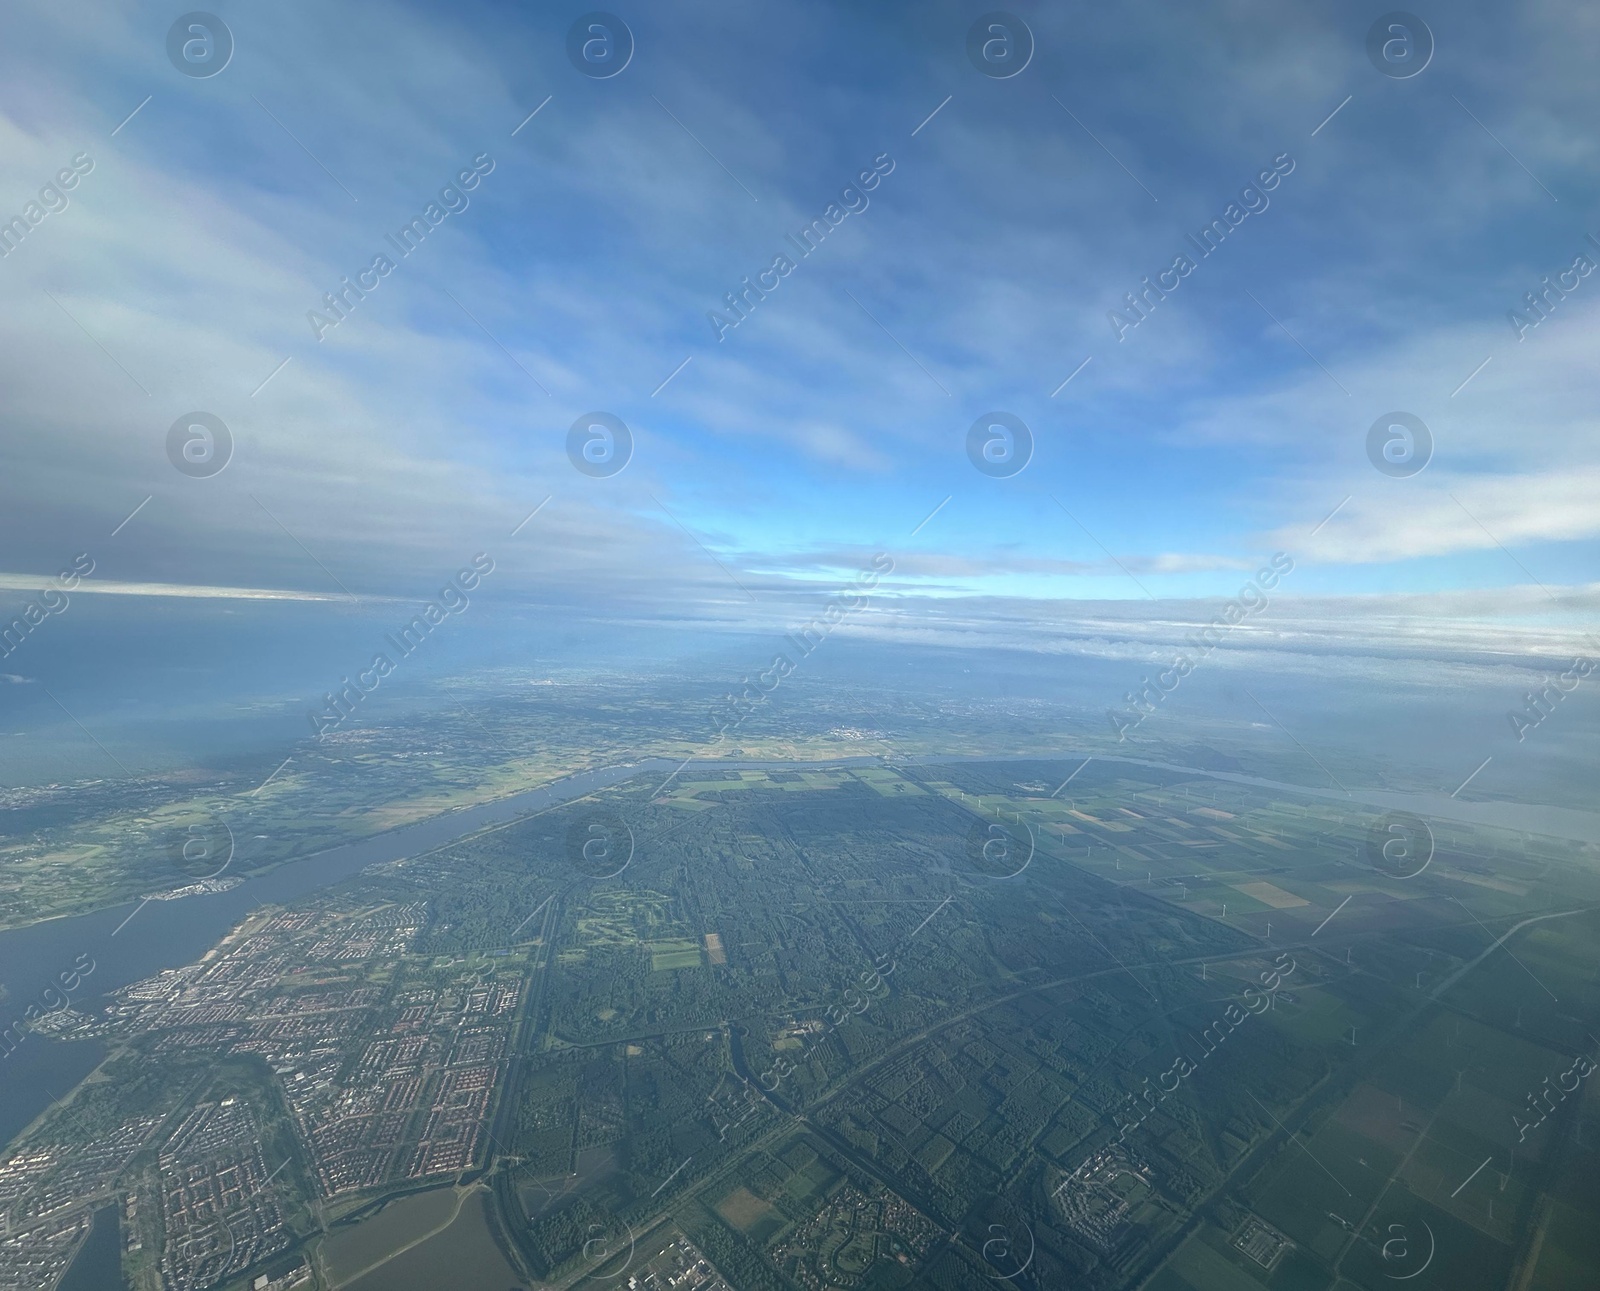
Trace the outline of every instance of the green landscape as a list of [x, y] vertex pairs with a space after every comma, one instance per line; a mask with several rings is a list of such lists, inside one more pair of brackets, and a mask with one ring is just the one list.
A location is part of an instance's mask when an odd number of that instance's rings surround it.
[[[1591, 845], [1441, 823], [1422, 872], [1388, 873], [1368, 845], [1384, 813], [1101, 758], [728, 769], [695, 763], [665, 783], [653, 772], [415, 857], [382, 864], [294, 904], [258, 908], [200, 963], [122, 988], [80, 1028], [109, 1046], [103, 1067], [24, 1135], [0, 1170], [9, 1215], [45, 1214], [61, 1189], [130, 1207], [129, 1286], [190, 1284], [421, 1288], [462, 1267], [481, 1285], [603, 1286], [660, 1259], [702, 1260], [733, 1288], [1057, 1286], [1181, 1290], [1376, 1287], [1415, 1271], [1424, 1285], [1553, 1287], [1595, 1255], [1583, 1216], [1597, 1107], [1587, 1081], [1600, 993], [1600, 889]], [[215, 1188], [184, 1210], [164, 1173], [174, 1129], [199, 1107], [250, 1116], [255, 1134], [201, 1150], [191, 1166]], [[203, 1227], [228, 1205], [234, 1178], [255, 1201], [222, 1238]], [[600, 878], [580, 841], [622, 827]]]

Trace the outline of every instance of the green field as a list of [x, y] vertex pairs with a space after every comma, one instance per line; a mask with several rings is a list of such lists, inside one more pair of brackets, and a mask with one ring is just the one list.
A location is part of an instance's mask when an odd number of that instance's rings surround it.
[[688, 939], [650, 943], [651, 967], [654, 972], [699, 967], [704, 963], [702, 944]]

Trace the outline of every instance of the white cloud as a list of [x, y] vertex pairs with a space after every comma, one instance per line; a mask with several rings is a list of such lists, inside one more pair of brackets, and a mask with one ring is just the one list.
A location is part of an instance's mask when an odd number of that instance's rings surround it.
[[[184, 583], [130, 582], [84, 579], [71, 590], [73, 595], [81, 594], [150, 597], [173, 597], [199, 599], [232, 599], [277, 601], [342, 602], [350, 599], [339, 593], [320, 593], [301, 590], [210, 586]], [[0, 572], [0, 591], [36, 592], [53, 581], [44, 576]], [[367, 601], [395, 598], [361, 597], [356, 599]]]
[[1520, 547], [1533, 542], [1564, 542], [1600, 536], [1600, 467], [1600, 463], [1536, 474], [1487, 476], [1422, 475], [1394, 482], [1389, 490], [1356, 497], [1311, 539], [1298, 528], [1277, 533], [1276, 541], [1304, 552], [1311, 559], [1332, 563], [1391, 562], [1463, 552]]

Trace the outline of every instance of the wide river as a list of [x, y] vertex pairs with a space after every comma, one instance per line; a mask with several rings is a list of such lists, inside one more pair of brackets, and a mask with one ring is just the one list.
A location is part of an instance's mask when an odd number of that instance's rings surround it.
[[[461, 837], [588, 794], [642, 774], [665, 775], [676, 767], [669, 759], [652, 759], [582, 772], [544, 786], [305, 856], [222, 893], [137, 903], [0, 932], [0, 982], [8, 992], [0, 1006], [0, 1030], [8, 1027], [83, 956], [95, 963], [72, 1002], [92, 1009], [100, 996], [158, 972], [197, 961], [256, 906], [288, 902], [357, 874], [362, 868], [433, 850]], [[1126, 759], [1098, 759], [1194, 774], [1367, 808], [1412, 810], [1422, 816], [1600, 842], [1600, 815], [1572, 810], [1367, 790], [1342, 793], [1233, 774]], [[30, 1036], [15, 1044], [15, 1030], [0, 1046], [0, 1144], [6, 1144], [55, 1098], [60, 1098], [100, 1062], [104, 1051], [98, 1042], [61, 1043]], [[719, 769], [832, 767], [882, 764], [875, 756], [820, 762], [717, 761], [685, 766], [687, 775], [698, 765]], [[918, 759], [914, 766], [963, 762], [1021, 760], [985, 757]], [[1059, 756], [1034, 760], [1065, 761]]]

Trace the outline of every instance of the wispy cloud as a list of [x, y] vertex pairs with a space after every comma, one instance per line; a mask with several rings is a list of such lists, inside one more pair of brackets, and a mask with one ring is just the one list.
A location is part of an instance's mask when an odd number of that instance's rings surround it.
[[[348, 597], [338, 593], [323, 593], [302, 590], [213, 586], [179, 583], [135, 582], [89, 579], [77, 583], [71, 594], [235, 600], [326, 602], [348, 602]], [[33, 592], [55, 581], [48, 576], [0, 572], [0, 591]], [[395, 599], [366, 597], [368, 601]]]
[[[21, 432], [0, 445], [8, 565], [52, 569], [69, 551], [95, 552], [142, 497], [154, 498], [115, 538], [117, 579], [128, 587], [319, 588], [317, 562], [358, 595], [407, 597], [464, 553], [499, 542], [504, 595], [665, 613], [691, 602], [720, 617], [729, 588], [704, 546], [753, 589], [824, 580], [835, 571], [808, 553], [883, 549], [950, 496], [899, 568], [931, 594], [1101, 597], [1128, 569], [1157, 595], [1219, 593], [1275, 545], [1291, 550], [1330, 590], [1435, 589], [1440, 557], [1468, 562], [1457, 579], [1500, 588], [1524, 579], [1447, 494], [1515, 551], [1593, 541], [1599, 305], [1577, 294], [1521, 344], [1503, 314], [1581, 244], [1581, 228], [1550, 223], [1546, 200], [1453, 105], [1424, 148], [1413, 144], [1427, 103], [1366, 83], [1314, 139], [1309, 132], [1348, 94], [1359, 44], [1342, 19], [1232, 5], [1035, 17], [1041, 51], [1087, 43], [1100, 52], [1071, 104], [1097, 139], [1161, 193], [1156, 205], [1046, 96], [995, 95], [1049, 80], [1045, 59], [1013, 86], [973, 85], [959, 45], [960, 6], [856, 18], [828, 8], [784, 15], [794, 56], [769, 69], [762, 94], [713, 72], [761, 60], [771, 15], [695, 3], [640, 18], [640, 63], [612, 83], [576, 77], [548, 23], [503, 16], [487, 31], [422, 8], [357, 6], [349, 20], [371, 27], [359, 55], [326, 46], [320, 10], [296, 2], [239, 25], [237, 63], [214, 80], [177, 83], [134, 9], [115, 10], [86, 37], [65, 10], [30, 10], [11, 32], [20, 67], [0, 105], [0, 140], [15, 174], [45, 179], [82, 148], [97, 162], [71, 202], [3, 261], [0, 339], [11, 373], [0, 411]], [[1512, 75], [1519, 68], [1569, 66], [1594, 25], [1540, 8], [1461, 23], [1450, 56], [1464, 96], [1576, 210], [1594, 183], [1593, 78]], [[1104, 314], [1281, 150], [1298, 162], [1249, 239], [1227, 244], [1123, 343]], [[320, 342], [304, 317], [470, 158], [486, 150], [497, 166], [471, 200]], [[895, 173], [722, 342], [704, 317], [882, 151]], [[986, 481], [964, 459], [966, 425], [992, 408], [1012, 409], [1035, 429], [1036, 459], [1016, 481]], [[1411, 481], [1385, 480], [1363, 458], [1366, 425], [1400, 407], [1435, 429], [1436, 461]], [[593, 408], [622, 416], [638, 445], [627, 472], [604, 482], [578, 475], [564, 457], [566, 426]], [[237, 445], [227, 470], [205, 481], [178, 477], [161, 447], [172, 419], [199, 407], [224, 419]], [[1352, 395], [1344, 395], [1249, 302], [1255, 292]], [[753, 204], [648, 95], [655, 94], [761, 201]], [[1117, 559], [1117, 570], [1049, 505], [1054, 490]], [[354, 204], [254, 102], [258, 97], [360, 202]], [[511, 543], [502, 537], [545, 496], [551, 505]], [[1345, 494], [1352, 500], [1311, 542], [1304, 533]], [[1134, 35], [1129, 15], [1155, 20], [1161, 41]], [[1455, 400], [1449, 394], [1491, 352], [1497, 357]]]

